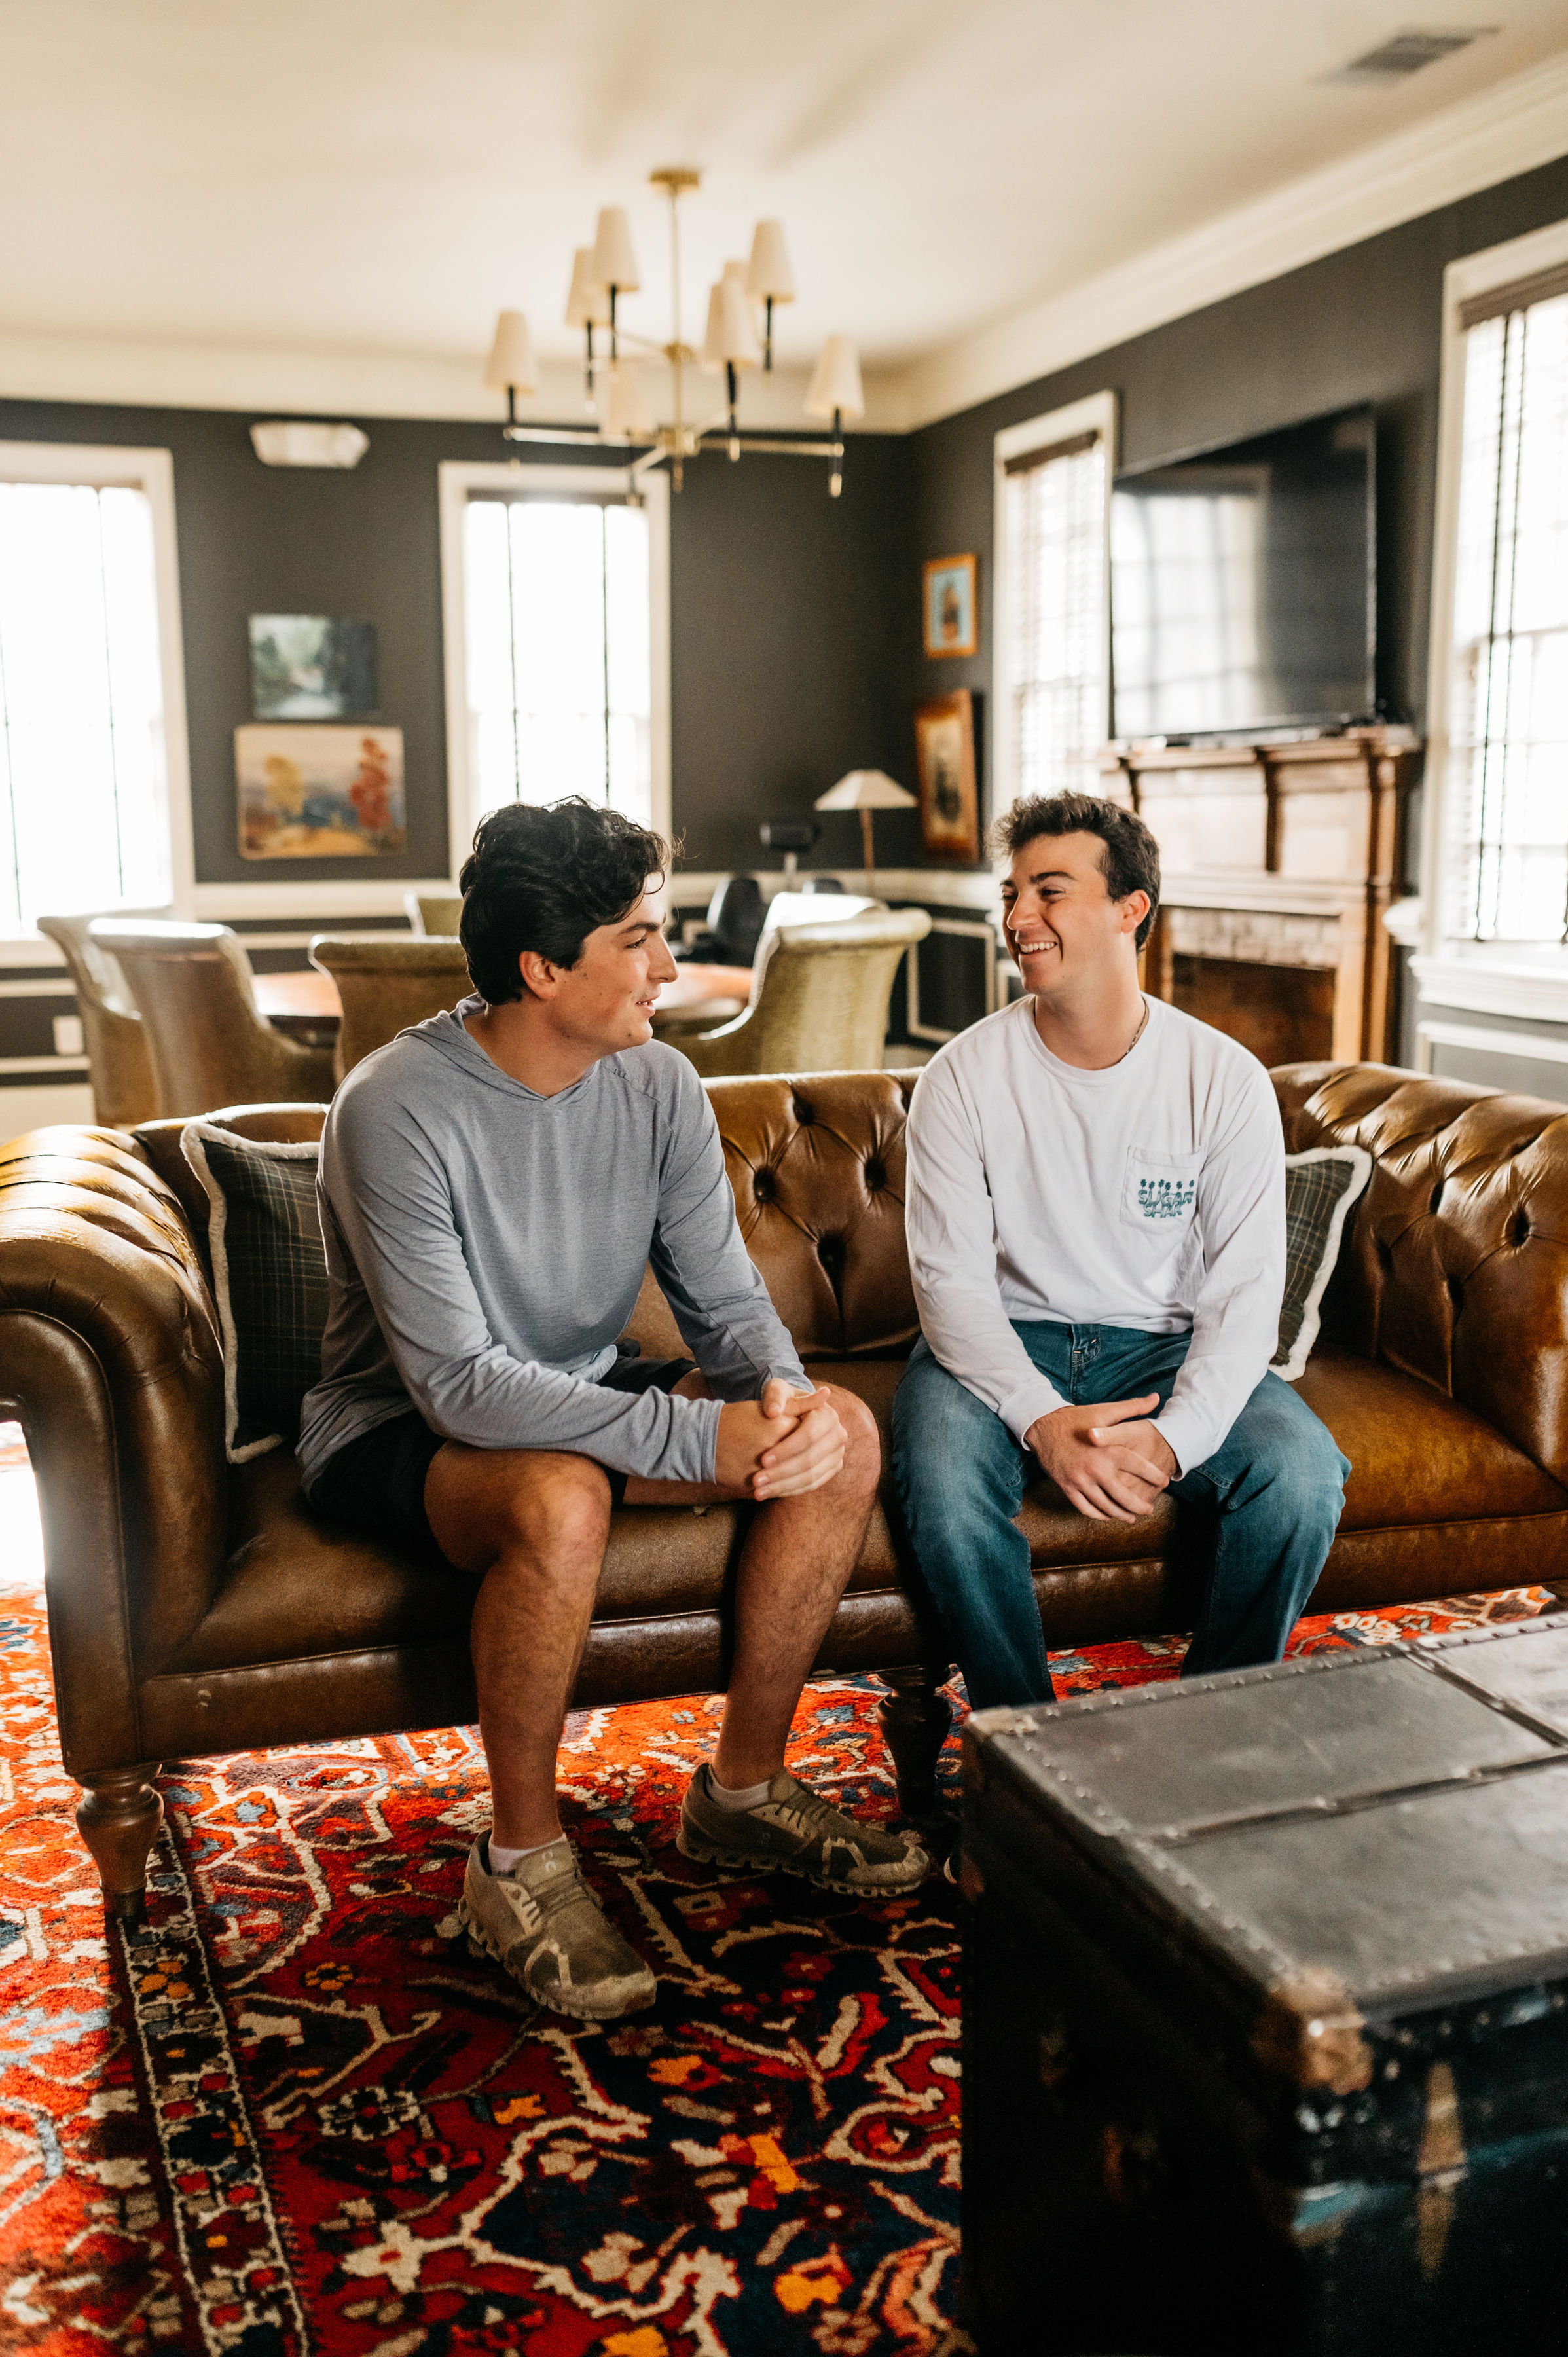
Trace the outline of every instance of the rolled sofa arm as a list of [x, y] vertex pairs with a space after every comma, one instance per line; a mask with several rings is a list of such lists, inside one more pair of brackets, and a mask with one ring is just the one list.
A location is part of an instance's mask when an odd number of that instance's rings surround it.
[[215, 1312], [196, 1248], [175, 1196], [123, 1133], [62, 1126], [26, 1133], [0, 1150], [0, 1404], [22, 1423], [38, 1480], [63, 1762], [73, 1774], [142, 1758], [137, 1685], [189, 1633], [214, 1595], [223, 1561], [227, 1490], [223, 1452], [223, 1367]]

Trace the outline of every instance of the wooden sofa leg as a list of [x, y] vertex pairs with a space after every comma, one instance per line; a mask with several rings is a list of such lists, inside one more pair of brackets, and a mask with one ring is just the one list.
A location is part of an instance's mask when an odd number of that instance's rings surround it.
[[891, 1690], [878, 1706], [879, 1722], [893, 1761], [900, 1806], [905, 1815], [917, 1821], [934, 1818], [940, 1813], [935, 1782], [935, 1768], [950, 1724], [950, 1705], [940, 1689], [949, 1674], [949, 1664], [924, 1663], [882, 1670], [877, 1674]]
[[108, 1916], [128, 1923], [137, 1921], [145, 1910], [146, 1862], [163, 1816], [162, 1800], [152, 1783], [162, 1763], [155, 1761], [92, 1776], [76, 1813], [76, 1824], [98, 1869]]

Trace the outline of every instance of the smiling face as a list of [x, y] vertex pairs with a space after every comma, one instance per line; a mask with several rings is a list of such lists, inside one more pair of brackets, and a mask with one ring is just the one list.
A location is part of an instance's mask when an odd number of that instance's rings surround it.
[[664, 913], [655, 877], [632, 909], [621, 918], [585, 935], [578, 959], [570, 968], [554, 964], [533, 952], [524, 952], [520, 962], [522, 978], [531, 995], [549, 1006], [552, 1029], [593, 1060], [646, 1042], [652, 1037], [651, 1015], [661, 986], [676, 976], [677, 967], [663, 936]]
[[1079, 985], [1095, 985], [1136, 959], [1135, 933], [1151, 905], [1148, 894], [1137, 889], [1117, 902], [1109, 897], [1103, 862], [1106, 846], [1098, 835], [1079, 832], [1058, 836], [1036, 836], [1019, 848], [1002, 884], [1004, 936], [1030, 995], [1049, 996]]

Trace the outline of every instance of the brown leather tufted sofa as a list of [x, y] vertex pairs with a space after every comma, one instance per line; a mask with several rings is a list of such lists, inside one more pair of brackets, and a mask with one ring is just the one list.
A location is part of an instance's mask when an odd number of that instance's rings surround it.
[[[205, 1265], [202, 1202], [168, 1122], [135, 1133], [55, 1127], [0, 1150], [0, 1399], [22, 1420], [38, 1477], [63, 1761], [87, 1791], [78, 1819], [115, 1910], [134, 1912], [160, 1810], [153, 1780], [164, 1759], [467, 1721], [475, 1709], [466, 1636], [471, 1583], [440, 1578], [308, 1515], [285, 1450], [231, 1469], [222, 1454], [221, 1361]], [[1326, 1303], [1325, 1333], [1301, 1386], [1354, 1463], [1343, 1523], [1316, 1600], [1319, 1609], [1366, 1608], [1495, 1586], [1568, 1579], [1568, 1117], [1561, 1107], [1375, 1066], [1294, 1066], [1274, 1074], [1290, 1147], [1355, 1140], [1376, 1157]], [[866, 1397], [883, 1425], [916, 1324], [901, 1229], [905, 1109], [912, 1076], [875, 1073], [720, 1081], [711, 1085], [747, 1244], [809, 1364]], [[599, 1704], [714, 1689], [725, 1680], [726, 1587], [740, 1510], [626, 1510], [615, 1518], [578, 1699]], [[1048, 1641], [1058, 1648], [1189, 1625], [1191, 1605], [1167, 1508], [1130, 1528], [1079, 1519], [1042, 1480], [1024, 1507]], [[922, 1813], [947, 1717], [942, 1646], [908, 1589], [896, 1505], [886, 1489], [856, 1573], [822, 1649], [825, 1669], [881, 1672], [891, 1686], [883, 1717], [907, 1807]], [[262, 1108], [235, 1120], [252, 1134], [314, 1135], [320, 1108]], [[632, 1329], [650, 1350], [675, 1343], [668, 1310], [649, 1285]]]

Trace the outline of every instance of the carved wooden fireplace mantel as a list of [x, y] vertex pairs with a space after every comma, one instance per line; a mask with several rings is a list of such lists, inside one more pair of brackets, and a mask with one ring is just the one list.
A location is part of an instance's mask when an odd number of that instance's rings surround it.
[[1106, 794], [1139, 811], [1161, 846], [1162, 903], [1145, 965], [1151, 989], [1241, 1040], [1269, 1064], [1304, 1058], [1386, 1061], [1391, 1043], [1391, 942], [1382, 920], [1399, 884], [1405, 800], [1419, 770], [1420, 741], [1402, 726], [1369, 726], [1307, 741], [1270, 740], [1219, 747], [1112, 745], [1099, 759]]

